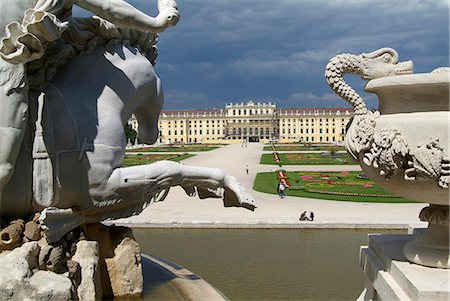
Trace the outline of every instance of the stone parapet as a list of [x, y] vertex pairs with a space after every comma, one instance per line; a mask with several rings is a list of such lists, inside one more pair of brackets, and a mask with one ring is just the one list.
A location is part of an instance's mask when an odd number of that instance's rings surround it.
[[358, 301], [374, 300], [387, 301], [397, 300], [401, 301], [410, 300], [439, 300], [446, 301], [450, 300], [450, 270], [446, 269], [434, 268], [427, 267], [411, 263], [406, 259], [403, 253], [403, 249], [404, 245], [418, 236], [424, 229], [416, 229], [413, 234], [395, 234], [369, 235], [369, 245], [361, 247], [360, 256], [360, 264], [367, 278], [366, 287], [359, 297]]

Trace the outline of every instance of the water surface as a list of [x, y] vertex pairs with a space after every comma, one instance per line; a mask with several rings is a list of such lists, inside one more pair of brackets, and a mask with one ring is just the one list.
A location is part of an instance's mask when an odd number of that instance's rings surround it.
[[[378, 233], [382, 230], [288, 229], [270, 229], [266, 230], [252, 229], [135, 229], [134, 234], [141, 246], [142, 251], [174, 262], [197, 274], [219, 290], [231, 300], [356, 300], [363, 289], [365, 280], [359, 264], [359, 246], [367, 244], [367, 234]], [[384, 229], [383, 233], [393, 233]]]

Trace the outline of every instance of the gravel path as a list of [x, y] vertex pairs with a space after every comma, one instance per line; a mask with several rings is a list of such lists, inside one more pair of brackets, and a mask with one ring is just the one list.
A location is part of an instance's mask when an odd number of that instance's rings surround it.
[[[188, 197], [180, 187], [173, 187], [165, 201], [152, 204], [139, 215], [130, 218], [114, 221], [115, 224], [141, 227], [198, 227], [205, 228], [212, 227], [217, 228], [228, 227], [249, 228], [256, 227], [260, 228], [277, 227], [295, 228], [299, 227], [326, 228], [392, 228], [425, 227], [426, 223], [419, 221], [418, 217], [420, 210], [427, 205], [423, 203], [413, 204], [389, 204], [361, 203], [323, 200], [295, 197], [288, 197], [281, 199], [274, 195], [257, 192], [251, 189], [257, 172], [275, 171], [279, 166], [263, 165], [258, 164], [263, 150], [263, 143], [248, 143], [247, 147], [237, 144], [225, 146], [208, 152], [196, 153], [196, 156], [184, 160], [183, 164], [188, 165], [220, 168], [237, 178], [240, 182], [256, 199], [258, 208], [253, 212], [242, 208], [224, 208], [220, 199], [209, 199], [201, 200], [195, 197]], [[290, 171], [345, 171], [362, 170], [356, 165], [334, 166], [283, 166], [283, 169]], [[312, 222], [299, 221], [300, 214], [306, 210], [313, 211], [316, 219]], [[247, 165], [250, 173], [246, 174]]]

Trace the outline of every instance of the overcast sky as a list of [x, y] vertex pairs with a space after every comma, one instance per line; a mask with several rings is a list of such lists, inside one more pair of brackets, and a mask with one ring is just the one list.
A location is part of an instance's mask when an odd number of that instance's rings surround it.
[[[324, 81], [324, 68], [330, 58], [339, 53], [351, 53], [358, 54], [375, 50], [382, 47], [392, 47], [399, 52], [400, 60], [414, 60], [416, 72], [429, 72], [437, 66], [449, 66], [449, 5], [447, 0], [222, 0], [177, 0], [182, 17], [177, 26], [169, 29], [160, 35], [158, 59], [156, 69], [162, 79], [165, 93], [165, 109], [185, 109], [222, 108], [226, 103], [252, 100], [264, 102], [275, 101], [279, 107], [343, 107], [346, 103], [334, 94]], [[156, 0], [129, 0], [132, 5], [155, 16]], [[347, 80], [359, 90], [363, 88], [363, 81], [357, 77]], [[364, 93], [370, 106], [377, 107], [375, 97]]]

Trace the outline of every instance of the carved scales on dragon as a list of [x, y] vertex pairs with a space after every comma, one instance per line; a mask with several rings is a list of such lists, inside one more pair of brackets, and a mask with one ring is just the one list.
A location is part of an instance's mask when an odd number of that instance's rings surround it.
[[[372, 165], [380, 170], [380, 175], [389, 178], [395, 169], [401, 168], [405, 170], [404, 179], [409, 180], [415, 180], [417, 176], [425, 176], [437, 178], [439, 186], [443, 188], [448, 188], [450, 171], [450, 166], [448, 158], [443, 158], [443, 153], [438, 140], [431, 138], [427, 145], [409, 146], [407, 141], [399, 129], [389, 128], [384, 128], [375, 134], [376, 119], [380, 116], [380, 111], [369, 111], [362, 97], [344, 81], [344, 74], [356, 74], [366, 81], [382, 77], [413, 73], [413, 61], [398, 62], [398, 54], [393, 48], [382, 48], [372, 52], [357, 55], [351, 54], [339, 54], [332, 58], [326, 66], [325, 77], [328, 84], [337, 94], [348, 102], [354, 108], [354, 116], [347, 130], [345, 141], [346, 148], [355, 159], [360, 159], [368, 166]], [[434, 72], [449, 72], [448, 68], [439, 68]]]

